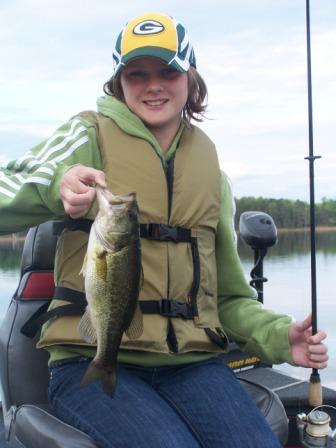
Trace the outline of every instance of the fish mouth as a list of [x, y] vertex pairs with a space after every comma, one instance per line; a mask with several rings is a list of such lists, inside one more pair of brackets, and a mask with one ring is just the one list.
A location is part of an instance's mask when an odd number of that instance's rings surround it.
[[136, 200], [136, 194], [135, 192], [131, 192], [126, 194], [119, 195], [115, 195], [106, 188], [102, 188], [97, 184], [95, 188], [98, 194], [106, 199], [113, 207], [122, 206], [126, 204], [126, 203], [133, 202]]

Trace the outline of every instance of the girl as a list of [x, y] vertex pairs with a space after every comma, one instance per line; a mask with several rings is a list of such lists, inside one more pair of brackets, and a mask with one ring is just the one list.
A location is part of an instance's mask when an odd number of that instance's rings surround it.
[[[311, 337], [311, 318], [295, 323], [287, 316], [275, 314], [262, 308], [244, 277], [236, 249], [233, 222], [233, 200], [227, 177], [220, 170], [214, 145], [202, 131], [191, 123], [192, 119], [200, 121], [205, 110], [206, 86], [197, 71], [194, 51], [184, 27], [168, 15], [151, 13], [131, 19], [116, 40], [113, 77], [104, 85], [105, 96], [98, 99], [98, 112], [81, 113], [59, 129], [51, 138], [34, 148], [20, 160], [9, 163], [0, 180], [1, 232], [10, 233], [49, 219], [83, 218], [94, 219], [96, 212], [94, 183], [107, 187], [116, 195], [136, 191], [139, 204], [142, 242], [142, 261], [144, 280], [139, 297], [145, 329], [139, 339], [131, 340], [124, 336], [119, 353], [118, 385], [113, 399], [104, 393], [99, 382], [80, 389], [80, 382], [97, 348], [82, 341], [77, 331], [78, 317], [57, 317], [43, 328], [39, 345], [50, 352], [50, 404], [59, 418], [89, 434], [100, 447], [228, 447], [278, 448], [279, 443], [256, 407], [219, 354], [226, 350], [229, 337], [238, 343], [242, 349], [268, 363], [287, 362], [305, 367], [324, 368], [328, 359], [323, 330]], [[83, 279], [78, 275], [84, 258], [88, 236], [78, 223], [78, 227], [64, 230], [59, 238], [55, 264], [56, 283], [66, 295], [55, 298], [66, 300], [72, 291], [84, 293]]]

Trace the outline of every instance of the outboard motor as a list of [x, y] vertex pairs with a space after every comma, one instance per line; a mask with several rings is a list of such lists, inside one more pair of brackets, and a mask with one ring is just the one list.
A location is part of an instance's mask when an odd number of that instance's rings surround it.
[[256, 289], [258, 294], [258, 300], [263, 303], [263, 283], [268, 280], [263, 276], [263, 259], [267, 253], [267, 249], [277, 243], [277, 230], [272, 217], [264, 212], [256, 211], [249, 211], [241, 214], [239, 224], [239, 229], [240, 235], [244, 242], [252, 248], [254, 252], [254, 261], [255, 265], [250, 274], [252, 279], [249, 284]]

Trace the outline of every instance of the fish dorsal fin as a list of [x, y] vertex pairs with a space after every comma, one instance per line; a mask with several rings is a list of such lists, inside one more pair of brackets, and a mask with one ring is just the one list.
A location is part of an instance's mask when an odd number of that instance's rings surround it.
[[78, 331], [81, 338], [83, 339], [87, 342], [93, 344], [97, 342], [97, 338], [96, 331], [92, 323], [89, 312], [87, 308], [80, 321], [78, 325]]
[[138, 302], [133, 318], [127, 330], [126, 331], [126, 335], [127, 335], [129, 339], [137, 339], [142, 335], [143, 331], [143, 317], [142, 313], [140, 309], [139, 302]]
[[87, 269], [87, 252], [84, 257], [83, 264], [81, 269], [79, 273], [79, 275], [83, 275], [85, 277]]

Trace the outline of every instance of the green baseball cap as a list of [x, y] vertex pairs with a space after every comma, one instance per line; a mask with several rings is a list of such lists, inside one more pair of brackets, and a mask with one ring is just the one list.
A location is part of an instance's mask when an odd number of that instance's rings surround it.
[[118, 36], [113, 54], [114, 72], [112, 77], [116, 78], [124, 66], [133, 59], [144, 56], [157, 58], [169, 65], [176, 70], [182, 72], [187, 72], [191, 66], [196, 67], [196, 62], [193, 47], [189, 41], [189, 37], [184, 27], [173, 18], [164, 14], [154, 12], [145, 14], [136, 17], [128, 22]]

